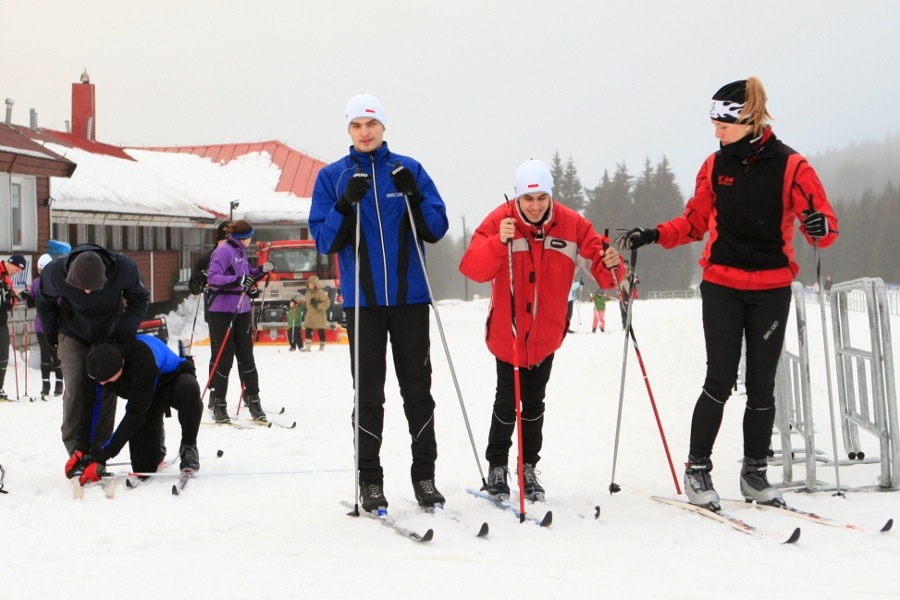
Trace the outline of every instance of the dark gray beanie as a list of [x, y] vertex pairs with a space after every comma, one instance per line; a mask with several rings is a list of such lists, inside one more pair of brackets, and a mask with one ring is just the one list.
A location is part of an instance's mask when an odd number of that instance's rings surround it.
[[102, 259], [96, 252], [90, 251], [84, 251], [75, 256], [69, 264], [66, 282], [70, 285], [79, 289], [96, 291], [103, 288], [107, 280], [106, 273], [106, 266]]

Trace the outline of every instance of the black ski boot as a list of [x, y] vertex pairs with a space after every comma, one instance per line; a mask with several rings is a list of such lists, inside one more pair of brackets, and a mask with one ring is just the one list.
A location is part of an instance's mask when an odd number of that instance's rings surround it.
[[524, 465], [524, 491], [526, 499], [533, 501], [539, 501], [543, 502], [545, 499], [545, 491], [537, 477], [537, 473], [534, 468], [534, 465], [526, 463]]
[[50, 383], [49, 379], [47, 379], [42, 381], [42, 387], [40, 395], [42, 401], [46, 401], [50, 394]]
[[182, 445], [179, 452], [180, 458], [180, 465], [179, 467], [181, 471], [189, 470], [193, 472], [196, 472], [200, 470], [199, 451], [196, 444], [189, 444], [187, 445]]
[[381, 509], [387, 510], [388, 502], [384, 495], [382, 483], [374, 483], [360, 482], [360, 498], [363, 510], [370, 512], [375, 512]]
[[717, 512], [721, 507], [719, 495], [714, 488], [710, 475], [713, 465], [708, 457], [699, 458], [689, 454], [685, 468], [684, 483], [687, 499], [692, 504], [704, 507]]
[[213, 417], [216, 423], [230, 423], [231, 421], [227, 411], [227, 405], [224, 398], [215, 397], [213, 404]]
[[510, 490], [507, 480], [509, 472], [507, 465], [491, 465], [485, 490], [487, 493], [496, 499], [504, 502], [509, 500]]
[[443, 506], [445, 502], [445, 498], [436, 488], [434, 478], [419, 480], [413, 480], [412, 482], [416, 499], [420, 506], [427, 508], [433, 507], [435, 505]]
[[743, 461], [743, 465], [740, 476], [740, 487], [742, 494], [747, 502], [777, 506], [786, 506], [781, 491], [771, 486], [767, 479], [767, 459], [756, 459], [745, 457]]
[[245, 399], [245, 404], [250, 411], [252, 420], [263, 422], [268, 421], [265, 413], [261, 407], [261, 402], [257, 393], [252, 395], [247, 395]]

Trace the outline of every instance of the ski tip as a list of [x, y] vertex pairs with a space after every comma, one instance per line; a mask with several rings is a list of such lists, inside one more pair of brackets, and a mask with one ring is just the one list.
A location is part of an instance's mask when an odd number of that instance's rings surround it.
[[420, 542], [429, 542], [433, 539], [434, 533], [433, 534], [433, 529], [429, 529], [417, 540]]
[[552, 511], [548, 511], [545, 515], [543, 519], [538, 523], [542, 527], [549, 527], [552, 523], [553, 516], [552, 515]]
[[218, 457], [222, 457], [224, 453], [224, 451], [220, 449], [218, 449], [216, 455]]
[[280, 411], [276, 414], [278, 414], [280, 415], [285, 413], [285, 407], [282, 407]]
[[598, 519], [599, 519], [601, 512], [601, 507], [598, 505], [596, 505], [595, 508], [595, 512], [594, 516], [595, 520]]
[[176, 496], [179, 495], [179, 491], [177, 485], [173, 484], [171, 493]]
[[799, 539], [801, 534], [801, 530], [798, 526], [792, 533], [788, 539], [782, 543], [787, 544], [792, 544], [796, 543]]
[[297, 424], [296, 420], [295, 422], [294, 420], [289, 428], [289, 429], [293, 429], [296, 428]]
[[266, 428], [272, 428], [273, 423], [269, 422], [266, 424]]
[[489, 526], [487, 522], [483, 522], [479, 530], [476, 535], [476, 537], [481, 538], [488, 536], [489, 532]]
[[893, 518], [890, 518], [880, 530], [880, 532], [884, 533], [888, 532], [892, 529], [893, 523]]

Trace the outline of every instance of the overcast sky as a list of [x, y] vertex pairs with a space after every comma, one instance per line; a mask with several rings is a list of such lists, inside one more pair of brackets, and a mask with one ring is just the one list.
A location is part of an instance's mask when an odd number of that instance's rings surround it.
[[773, 0], [714, 2], [655, 0], [541, 0], [379, 0], [256, 0], [156, 0], [150, 4], [115, 0], [0, 0], [4, 29], [0, 42], [0, 98], [14, 98], [13, 123], [27, 125], [29, 108], [37, 109], [39, 126], [62, 130], [70, 116], [71, 87], [86, 67], [97, 94], [97, 138], [119, 145], [198, 145], [277, 139], [329, 162], [345, 154], [350, 142], [343, 115], [347, 99], [362, 90], [378, 96], [389, 120], [385, 136], [394, 151], [416, 157], [431, 174], [447, 203], [453, 236], [461, 235], [463, 215], [469, 231], [510, 191], [515, 167], [530, 157], [550, 162], [554, 152], [573, 157], [583, 184], [591, 187], [623, 161], [635, 175], [648, 157], [654, 165], [666, 155], [686, 197], [705, 155], [718, 148], [708, 117], [709, 98], [723, 84], [757, 74], [766, 87], [777, 136], [807, 155], [900, 131], [899, 1]]

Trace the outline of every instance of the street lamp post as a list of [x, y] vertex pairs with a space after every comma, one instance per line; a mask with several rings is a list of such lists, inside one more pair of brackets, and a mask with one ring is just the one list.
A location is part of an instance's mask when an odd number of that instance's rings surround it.
[[229, 219], [231, 223], [233, 220], [233, 213], [235, 209], [239, 207], [240, 201], [238, 200], [234, 200], [230, 202]]

